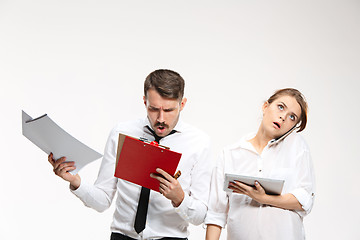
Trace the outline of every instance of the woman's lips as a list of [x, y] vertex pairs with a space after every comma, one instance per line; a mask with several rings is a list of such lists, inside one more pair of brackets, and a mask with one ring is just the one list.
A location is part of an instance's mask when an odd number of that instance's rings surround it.
[[281, 127], [281, 125], [277, 122], [273, 122], [273, 123], [277, 129], [280, 129]]

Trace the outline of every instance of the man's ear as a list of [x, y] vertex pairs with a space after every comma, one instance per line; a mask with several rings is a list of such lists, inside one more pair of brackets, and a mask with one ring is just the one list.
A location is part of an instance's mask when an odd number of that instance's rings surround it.
[[146, 106], [146, 105], [147, 100], [146, 102], [146, 96], [143, 96], [144, 105]]
[[184, 97], [181, 102], [180, 105], [180, 110], [181, 112], [184, 108], [186, 104], [187, 100], [188, 99]]

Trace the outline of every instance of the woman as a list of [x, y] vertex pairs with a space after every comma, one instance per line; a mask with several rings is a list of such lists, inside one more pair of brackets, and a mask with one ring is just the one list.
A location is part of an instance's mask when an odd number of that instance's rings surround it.
[[[279, 240], [304, 239], [303, 219], [312, 209], [315, 193], [315, 181], [311, 158], [307, 144], [300, 134], [295, 133], [304, 130], [307, 122], [307, 104], [302, 94], [296, 89], [287, 88], [276, 91], [262, 106], [263, 118], [257, 133], [246, 136], [235, 144], [224, 148], [216, 167], [213, 172], [208, 212], [205, 221], [207, 225], [206, 240], [219, 239], [221, 230], [227, 223], [227, 234], [229, 240], [240, 240], [274, 239]], [[255, 188], [236, 181], [229, 184], [230, 192], [223, 191], [225, 173], [285, 180], [281, 195], [267, 195], [259, 183], [255, 181]]]

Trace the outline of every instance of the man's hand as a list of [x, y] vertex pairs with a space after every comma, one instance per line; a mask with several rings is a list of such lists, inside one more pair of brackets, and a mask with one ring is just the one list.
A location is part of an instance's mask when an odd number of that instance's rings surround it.
[[78, 174], [74, 175], [68, 172], [77, 168], [74, 166], [74, 162], [64, 162], [66, 161], [66, 157], [62, 157], [56, 160], [53, 158], [53, 154], [51, 152], [48, 157], [48, 160], [53, 167], [54, 174], [69, 182], [72, 190], [76, 190], [80, 185], [81, 180], [79, 175]]
[[179, 181], [174, 178], [169, 174], [161, 169], [160, 170], [159, 168], [155, 170], [161, 175], [153, 174], [149, 175], [153, 178], [157, 179], [160, 183], [159, 191], [162, 194], [167, 198], [172, 201], [172, 203], [174, 207], [178, 207], [182, 202], [184, 198], [184, 192], [179, 182]]

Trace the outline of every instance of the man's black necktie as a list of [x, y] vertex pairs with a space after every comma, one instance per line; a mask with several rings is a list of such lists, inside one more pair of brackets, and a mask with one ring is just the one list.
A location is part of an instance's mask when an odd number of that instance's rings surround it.
[[[141, 190], [137, 211], [135, 219], [134, 228], [137, 233], [138, 233], [142, 232], [145, 228], [146, 219], [147, 215], [149, 198], [150, 194], [150, 189], [143, 187], [142, 186]], [[152, 133], [155, 138], [155, 140], [158, 144], [162, 137], [157, 136], [153, 130], [148, 126], [146, 126], [151, 133]], [[177, 131], [173, 130], [169, 133], [169, 135], [174, 133]]]

